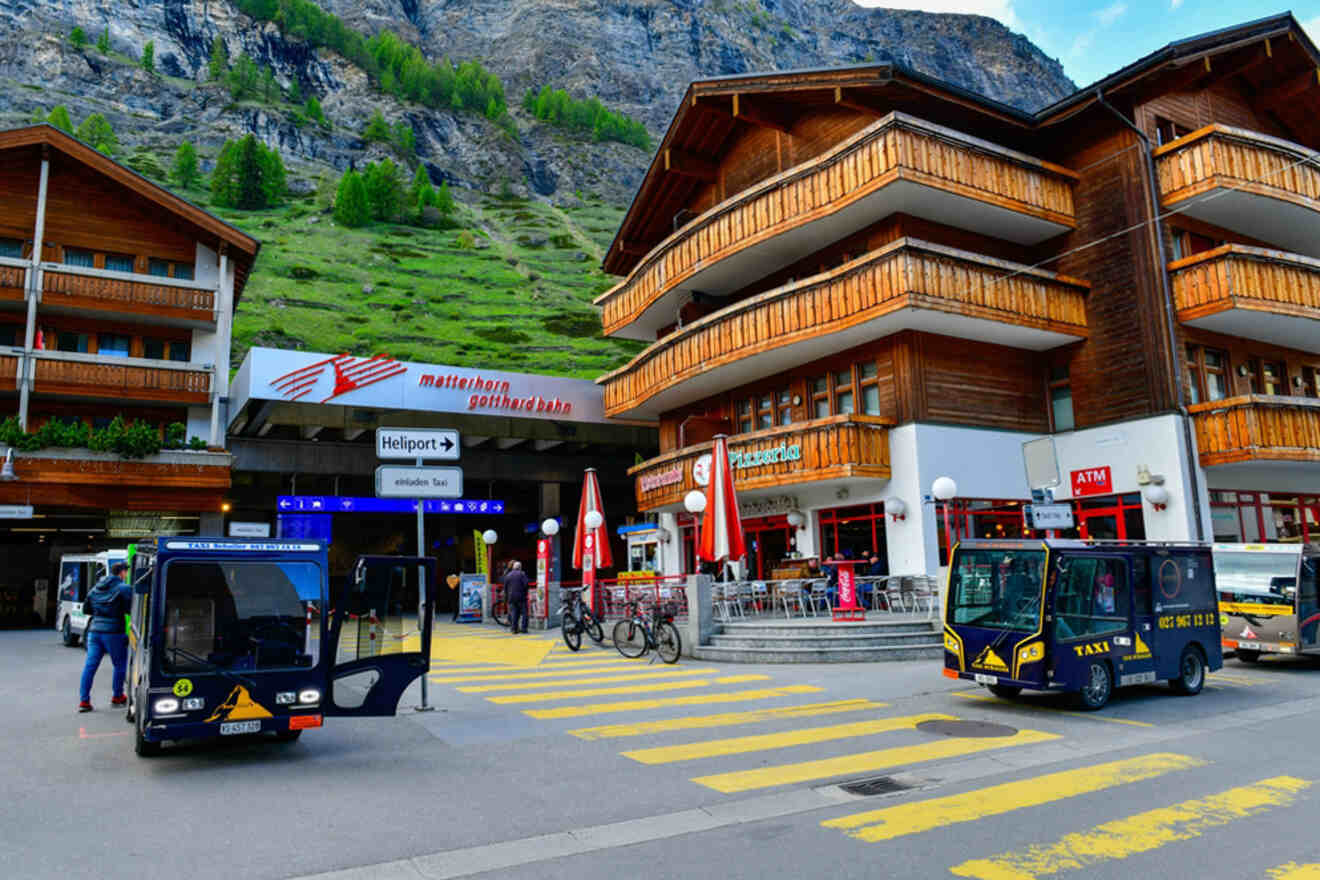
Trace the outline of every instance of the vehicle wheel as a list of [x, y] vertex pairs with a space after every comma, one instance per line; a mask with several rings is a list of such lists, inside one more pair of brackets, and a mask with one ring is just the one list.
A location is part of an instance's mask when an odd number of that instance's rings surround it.
[[73, 634], [70, 619], [66, 616], [64, 619], [61, 630], [63, 645], [75, 648], [78, 644], [78, 637]]
[[587, 633], [597, 645], [603, 644], [605, 638], [603, 628], [599, 620], [591, 617], [587, 625]]
[[510, 623], [507, 604], [502, 601], [493, 604], [492, 609], [492, 616], [496, 623], [504, 627], [508, 627]]
[[561, 623], [561, 631], [564, 642], [569, 649], [576, 652], [580, 649], [581, 643], [581, 632], [572, 620], [566, 619]]
[[615, 624], [612, 634], [615, 646], [621, 655], [628, 658], [638, 658], [647, 650], [646, 637], [643, 628], [631, 620], [620, 620]]
[[1011, 685], [994, 684], [988, 686], [989, 691], [996, 696], [1005, 699], [1012, 699], [1018, 696], [1023, 688]]
[[154, 757], [160, 754], [161, 746], [160, 742], [154, 742], [146, 740], [143, 733], [142, 725], [140, 723], [135, 725], [135, 752], [138, 756], [143, 758]]
[[302, 730], [283, 730], [275, 732], [275, 737], [278, 741], [288, 743], [296, 742], [300, 737], [303, 732]]
[[1261, 654], [1259, 650], [1246, 650], [1238, 649], [1235, 656], [1240, 660], [1245, 663], [1253, 664], [1259, 661]]
[[659, 625], [656, 635], [657, 645], [657, 652], [663, 661], [670, 664], [677, 662], [681, 654], [681, 637], [676, 627], [670, 621], [662, 621]]
[[1205, 682], [1206, 674], [1206, 663], [1200, 648], [1194, 645], [1189, 645], [1183, 650], [1179, 663], [1179, 676], [1171, 680], [1171, 684], [1175, 692], [1181, 695], [1194, 695], [1200, 692]]
[[1081, 708], [1090, 711], [1098, 710], [1104, 707], [1109, 700], [1113, 689], [1113, 680], [1108, 664], [1101, 661], [1093, 661], [1090, 665], [1086, 678], [1086, 682], [1078, 693], [1078, 698]]

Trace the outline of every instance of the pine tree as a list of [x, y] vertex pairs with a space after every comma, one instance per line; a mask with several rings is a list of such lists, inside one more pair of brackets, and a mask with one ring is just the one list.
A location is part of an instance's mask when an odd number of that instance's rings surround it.
[[295, 105], [301, 105], [304, 101], [299, 81], [295, 75], [291, 80], [288, 92], [288, 98], [289, 102]]
[[277, 149], [268, 149], [250, 134], [239, 141], [228, 141], [224, 144], [212, 175], [211, 190], [215, 203], [220, 206], [250, 210], [273, 206], [283, 196], [285, 188], [285, 170]]
[[260, 81], [260, 73], [255, 62], [244, 52], [235, 63], [228, 73], [226, 79], [232, 96], [235, 101], [240, 101], [256, 94]]
[[110, 43], [108, 30], [107, 26], [103, 31], [97, 41], [96, 48], [102, 54], [108, 54], [110, 50]]
[[327, 126], [327, 121], [323, 113], [323, 111], [318, 99], [314, 96], [309, 96], [306, 101], [304, 110], [308, 118], [316, 121], [323, 126]]
[[106, 155], [114, 155], [118, 150], [118, 142], [117, 137], [111, 126], [102, 114], [97, 113], [89, 116], [80, 124], [75, 132], [75, 136]]
[[85, 48], [88, 42], [86, 34], [83, 28], [79, 26], [75, 26], [72, 30], [69, 37], [70, 43], [74, 49], [80, 51]]
[[384, 221], [393, 220], [401, 211], [403, 194], [397, 166], [391, 159], [386, 158], [380, 162], [368, 164], [363, 177], [370, 213], [373, 219]]
[[340, 181], [335, 200], [334, 217], [336, 222], [345, 227], [355, 228], [364, 225], [369, 219], [369, 210], [366, 189], [361, 176], [353, 170], [345, 172]]
[[416, 152], [416, 139], [414, 129], [403, 120], [392, 126], [391, 132], [391, 140], [397, 151], [404, 157], [410, 156]]
[[443, 181], [434, 198], [433, 203], [442, 216], [447, 218], [452, 216], [455, 211], [455, 203], [448, 187], [447, 181]]
[[419, 164], [409, 189], [409, 196], [408, 201], [410, 211], [416, 219], [420, 219], [422, 210], [429, 205], [433, 204], [435, 197], [435, 191], [425, 167]]
[[66, 107], [63, 105], [56, 105], [45, 120], [55, 127], [69, 134], [73, 134], [74, 129]]
[[273, 69], [269, 67], [262, 68], [261, 85], [262, 97], [266, 103], [271, 104], [275, 102], [279, 96], [279, 87], [274, 75]]
[[369, 142], [388, 142], [390, 138], [390, 129], [379, 109], [376, 109], [363, 130], [363, 138]]
[[211, 177], [211, 191], [214, 202], [221, 207], [235, 207], [238, 197], [236, 167], [237, 142], [226, 140], [218, 156]]
[[155, 73], [154, 62], [154, 41], [148, 41], [143, 48], [140, 61], [141, 67], [149, 73]]
[[210, 80], [220, 80], [229, 69], [228, 53], [226, 45], [221, 37], [218, 35], [213, 39], [208, 67]]
[[200, 180], [200, 174], [196, 150], [190, 142], [185, 141], [177, 148], [171, 173], [171, 179], [180, 187], [186, 190], [194, 188]]
[[258, 159], [260, 171], [260, 185], [264, 207], [270, 207], [279, 204], [285, 194], [286, 188], [286, 172], [280, 154], [276, 148], [266, 148], [258, 143]]

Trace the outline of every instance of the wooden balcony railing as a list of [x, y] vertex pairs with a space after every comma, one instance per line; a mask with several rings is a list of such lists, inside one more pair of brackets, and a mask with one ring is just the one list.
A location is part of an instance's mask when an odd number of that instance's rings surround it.
[[19, 359], [18, 355], [0, 355], [0, 390], [14, 390], [16, 387], [16, 382]]
[[1073, 185], [1078, 176], [1069, 170], [900, 113], [892, 113], [824, 154], [769, 179], [717, 205], [658, 244], [626, 279], [596, 300], [603, 308], [603, 329], [608, 335], [628, 324], [671, 289], [711, 263], [832, 214], [900, 180], [940, 190], [1067, 227], [1075, 226]]
[[1180, 321], [1187, 322], [1231, 309], [1274, 313], [1320, 320], [1320, 261], [1291, 253], [1235, 244], [1229, 244], [1170, 264], [1175, 302]]
[[1277, 396], [1249, 395], [1192, 405], [1188, 408], [1193, 417], [1201, 463], [1203, 467], [1253, 461], [1320, 462], [1320, 400]]
[[201, 404], [209, 403], [213, 371], [207, 367], [182, 365], [159, 366], [134, 359], [122, 359], [91, 355], [72, 355], [65, 353], [39, 352], [34, 355], [32, 370], [34, 393], [68, 396], [105, 397], [122, 399]]
[[[843, 415], [732, 436], [728, 442], [736, 491], [746, 491], [848, 477], [889, 479], [890, 471], [888, 436], [889, 420], [865, 415]], [[707, 442], [658, 456], [628, 470], [635, 478], [638, 509], [649, 510], [680, 504], [687, 492], [699, 487], [693, 475], [693, 464], [711, 452], [713, 443]]]
[[1058, 333], [1077, 339], [1086, 337], [1085, 282], [913, 239], [901, 239], [834, 270], [754, 296], [713, 313], [656, 342], [623, 367], [601, 378], [606, 415], [616, 416], [678, 384], [726, 364], [804, 340], [826, 336], [904, 309], [934, 311]]
[[26, 261], [5, 260], [0, 260], [0, 299], [22, 299], [24, 290], [26, 286]]
[[1212, 190], [1222, 188], [1283, 200], [1320, 212], [1320, 168], [1316, 164], [1320, 156], [1298, 144], [1247, 130], [1214, 123], [1156, 149], [1155, 154], [1162, 204], [1172, 206]]
[[61, 306], [151, 315], [155, 317], [193, 322], [214, 323], [215, 288], [200, 283], [153, 276], [86, 269], [46, 263], [43, 268], [43, 305]]

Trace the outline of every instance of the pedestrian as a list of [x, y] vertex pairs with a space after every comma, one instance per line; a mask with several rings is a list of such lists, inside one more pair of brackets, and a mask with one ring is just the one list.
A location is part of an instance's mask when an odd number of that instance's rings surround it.
[[878, 554], [873, 552], [870, 556], [869, 561], [869, 569], [868, 574], [872, 576], [887, 576], [888, 572], [886, 562], [882, 560]]
[[122, 577], [127, 568], [125, 562], [117, 561], [111, 565], [109, 574], [99, 580], [88, 594], [83, 610], [91, 619], [85, 635], [87, 654], [81, 678], [79, 712], [88, 712], [93, 710], [90, 694], [95, 675], [103, 657], [109, 653], [113, 666], [113, 688], [112, 706], [124, 706], [128, 702], [124, 693], [128, 643], [124, 624], [125, 616], [130, 612], [132, 592]]
[[510, 627], [513, 634], [527, 633], [528, 617], [527, 604], [529, 583], [519, 561], [513, 561], [502, 581], [509, 609]]

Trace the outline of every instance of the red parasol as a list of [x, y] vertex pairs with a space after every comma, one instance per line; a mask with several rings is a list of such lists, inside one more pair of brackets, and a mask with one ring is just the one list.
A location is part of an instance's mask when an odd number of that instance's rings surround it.
[[[584, 538], [589, 533], [593, 535], [594, 553], [594, 569], [613, 567], [610, 542], [604, 521], [604, 514], [600, 491], [595, 469], [588, 467], [585, 471], [583, 488], [574, 537], [572, 562], [575, 568], [583, 569], [583, 556]], [[601, 524], [593, 530], [588, 529], [585, 522], [587, 514], [594, 511], [601, 515]]]
[[706, 503], [699, 544], [697, 550], [699, 558], [711, 562], [720, 562], [726, 560], [741, 560], [746, 554], [746, 549], [725, 436], [721, 434], [714, 438], [709, 480], [706, 490]]

